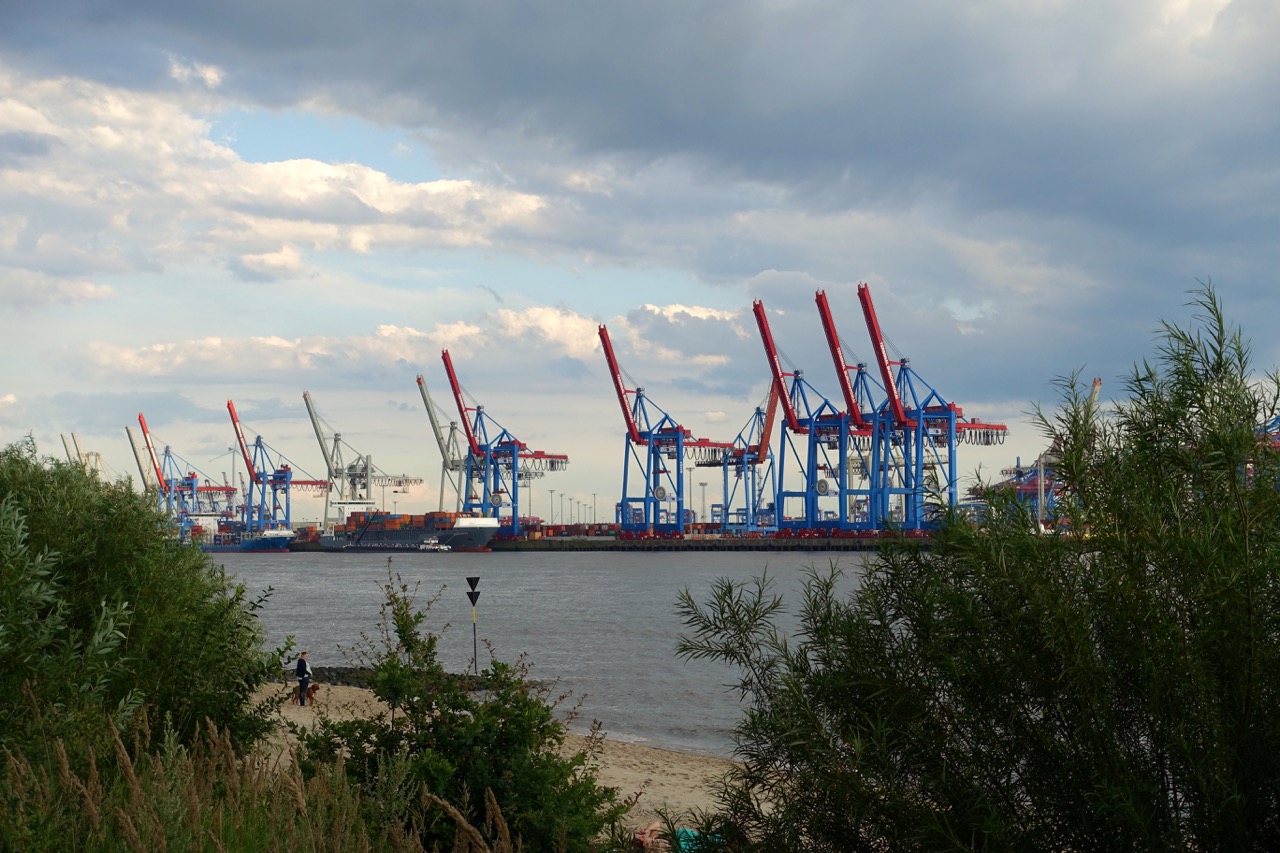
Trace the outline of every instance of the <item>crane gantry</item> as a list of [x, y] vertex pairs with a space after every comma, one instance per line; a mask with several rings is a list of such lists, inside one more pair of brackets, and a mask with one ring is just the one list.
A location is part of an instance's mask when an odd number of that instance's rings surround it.
[[[779, 407], [779, 391], [771, 382], [765, 402], [757, 407], [734, 441], [733, 446], [722, 458], [724, 499], [718, 514], [713, 507], [711, 522], [718, 522], [723, 532], [739, 536], [757, 536], [777, 530], [775, 461], [771, 445], [771, 439]], [[740, 507], [737, 502], [740, 490], [742, 498]]]
[[[375, 506], [373, 488], [390, 486], [397, 488], [422, 484], [422, 479], [403, 474], [397, 475], [387, 474], [374, 466], [370, 455], [360, 453], [342, 439], [341, 433], [331, 430], [326, 436], [322, 419], [317, 412], [310, 394], [304, 390], [303, 399], [326, 464], [328, 487], [324, 491], [323, 528], [330, 533], [334, 526], [345, 521], [351, 511], [366, 511]], [[352, 454], [350, 462], [344, 458], [344, 448]]]
[[[781, 433], [776, 488], [779, 531], [791, 535], [841, 528], [849, 525], [848, 479], [849, 467], [845, 462], [851, 450], [848, 412], [840, 412], [830, 401], [805, 380], [803, 370], [784, 371], [779, 353], [762, 300], [755, 300], [753, 309], [770, 372], [772, 386], [776, 392], [784, 414]], [[798, 474], [799, 483], [792, 486], [791, 477]]]
[[465, 491], [464, 480], [466, 473], [466, 454], [463, 453], [459, 439], [458, 421], [450, 420], [447, 438], [442, 427], [439, 409], [431, 397], [423, 375], [418, 374], [416, 380], [441, 457], [441, 479], [439, 491], [439, 510], [443, 512], [444, 506], [446, 483], [450, 486], [454, 495], [455, 512], [463, 508]]
[[875, 442], [878, 453], [872, 472], [873, 518], [911, 530], [923, 530], [936, 524], [930, 505], [955, 507], [959, 499], [956, 447], [960, 443], [988, 446], [1003, 443], [1008, 428], [1003, 424], [964, 420], [962, 408], [946, 400], [915, 373], [906, 357], [891, 360], [867, 283], [859, 283], [857, 291], [887, 397], [874, 420]]
[[871, 530], [880, 526], [880, 519], [874, 515], [872, 509], [876, 504], [876, 484], [871, 472], [879, 466], [883, 448], [875, 439], [877, 422], [875, 397], [865, 363], [860, 362], [850, 365], [845, 355], [845, 348], [825, 291], [816, 291], [815, 301], [835, 370], [844, 405], [849, 435], [848, 449], [844, 459], [844, 468], [836, 483], [842, 514], [837, 525], [841, 530]]
[[[619, 507], [618, 523], [623, 534], [632, 535], [639, 533], [672, 536], [683, 535], [686, 516], [685, 509], [686, 486], [685, 475], [686, 458], [701, 467], [720, 467], [734, 448], [734, 443], [697, 438], [647, 397], [642, 387], [627, 389], [606, 326], [601, 323], [598, 333], [626, 427], [622, 497]], [[639, 475], [641, 490], [631, 492], [633, 468]]]
[[467, 405], [448, 350], [442, 350], [442, 359], [459, 414], [467, 443], [465, 483], [477, 483], [482, 487], [473, 495], [468, 485], [463, 507], [466, 512], [478, 511], [481, 515], [499, 518], [499, 535], [505, 537], [520, 536], [520, 484], [543, 476], [547, 471], [563, 471], [569, 463], [569, 456], [530, 449], [488, 414], [480, 404], [471, 408]]
[[249, 475], [243, 520], [245, 532], [256, 533], [272, 530], [291, 530], [291, 497], [293, 488], [327, 491], [330, 485], [328, 480], [294, 479], [292, 465], [288, 465], [277, 452], [277, 460], [273, 461], [270, 452], [261, 435], [256, 436], [251, 453], [232, 399], [228, 400], [227, 405], [239, 449]]
[[157, 454], [154, 441], [143, 413], [139, 413], [138, 420], [146, 451], [145, 458], [134, 441], [132, 432], [125, 428], [134, 449], [140, 472], [147, 489], [155, 488], [156, 505], [159, 512], [169, 519], [181, 541], [199, 541], [216, 532], [217, 526], [233, 517], [237, 491], [233, 485], [201, 484], [201, 476], [194, 465], [181, 459], [166, 445], [162, 454]]

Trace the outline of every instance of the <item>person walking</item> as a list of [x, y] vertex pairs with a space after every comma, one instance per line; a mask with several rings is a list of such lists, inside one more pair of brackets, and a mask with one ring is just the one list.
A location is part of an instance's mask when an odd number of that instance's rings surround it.
[[296, 665], [296, 675], [299, 681], [298, 696], [299, 704], [305, 706], [307, 690], [310, 685], [312, 677], [312, 671], [308, 659], [309, 651], [302, 651]]

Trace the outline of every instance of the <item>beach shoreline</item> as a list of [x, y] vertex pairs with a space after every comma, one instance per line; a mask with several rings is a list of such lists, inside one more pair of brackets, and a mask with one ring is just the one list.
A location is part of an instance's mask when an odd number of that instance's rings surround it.
[[[725, 759], [610, 739], [606, 732], [593, 759], [596, 777], [600, 784], [617, 789], [619, 800], [634, 799], [635, 804], [623, 822], [629, 828], [642, 827], [657, 819], [659, 810], [674, 816], [714, 810], [716, 784], [735, 764]], [[322, 715], [336, 720], [370, 716], [387, 709], [368, 688], [337, 684], [321, 683], [315, 699], [305, 707], [287, 700], [278, 711], [280, 721], [311, 728]], [[563, 751], [572, 754], [587, 749], [587, 737], [566, 732]], [[282, 757], [288, 749], [288, 730], [282, 726], [268, 748]], [[276, 684], [259, 691], [258, 699], [292, 690], [293, 684]]]

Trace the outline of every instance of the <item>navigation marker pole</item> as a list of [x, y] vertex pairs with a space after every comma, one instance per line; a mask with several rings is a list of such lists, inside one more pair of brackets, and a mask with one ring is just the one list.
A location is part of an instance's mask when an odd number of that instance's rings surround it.
[[476, 631], [476, 603], [480, 594], [476, 588], [480, 577], [466, 577], [470, 589], [467, 594], [472, 606], [473, 640], [473, 652], [475, 672], [478, 676], [478, 647]]

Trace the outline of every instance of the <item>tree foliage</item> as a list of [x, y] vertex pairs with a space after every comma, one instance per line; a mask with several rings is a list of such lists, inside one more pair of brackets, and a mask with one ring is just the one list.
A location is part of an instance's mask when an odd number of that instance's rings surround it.
[[1062, 380], [1063, 404], [1053, 415], [1039, 417], [1055, 453], [1061, 517], [1046, 535], [1010, 494], [992, 493], [990, 512], [980, 523], [953, 516], [927, 547], [904, 541], [878, 555], [852, 593], [841, 592], [842, 567], [808, 571], [795, 632], [778, 627], [784, 604], [767, 576], [747, 585], [721, 580], [702, 604], [683, 593], [680, 606], [688, 628], [679, 653], [722, 660], [739, 668], [748, 708], [736, 732], [741, 767], [723, 791], [725, 811], [767, 849], [774, 850], [1267, 850], [1280, 848], [1280, 462], [1264, 426], [1274, 421], [1280, 377], [1251, 375], [1248, 345], [1225, 320], [1211, 285], [1195, 294], [1197, 314], [1189, 330], [1164, 324], [1154, 359], [1138, 365], [1125, 384], [1126, 399], [1104, 414], [1071, 376]]
[[[448, 673], [437, 658], [437, 636], [424, 629], [428, 609], [415, 605], [415, 591], [398, 578], [388, 578], [377, 639], [365, 637], [372, 691], [391, 711], [370, 718], [336, 721], [322, 718], [314, 730], [301, 732], [304, 765], [312, 769], [342, 759], [349, 777], [361, 785], [379, 810], [378, 821], [397, 820], [415, 829], [426, 848], [453, 849], [458, 815], [475, 827], [488, 826], [490, 845], [504, 829], [486, 818], [486, 802], [498, 804], [511, 834], [529, 850], [585, 851], [629, 806], [618, 801], [616, 791], [597, 783], [590, 753], [563, 754], [564, 724], [557, 718], [546, 690], [527, 679], [521, 667], [494, 660], [473, 679]], [[438, 805], [441, 800], [456, 808], [456, 815]]]
[[279, 672], [280, 654], [264, 651], [254, 602], [200, 551], [171, 542], [150, 499], [134, 492], [128, 482], [102, 483], [78, 465], [40, 458], [31, 439], [0, 450], [0, 689], [7, 700], [0, 714], [0, 743], [34, 747], [68, 733], [90, 718], [113, 714], [119, 723], [145, 702], [185, 741], [192, 739], [207, 718], [244, 746], [267, 731], [270, 708], [250, 702], [254, 690]]

